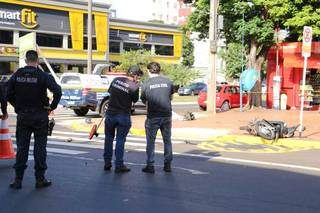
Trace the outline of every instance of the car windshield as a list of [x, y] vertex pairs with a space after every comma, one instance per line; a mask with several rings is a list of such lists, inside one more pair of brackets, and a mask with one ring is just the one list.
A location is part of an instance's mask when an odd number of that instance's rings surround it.
[[64, 84], [80, 84], [81, 82], [81, 81], [79, 76], [65, 76], [61, 79], [61, 83]]
[[[217, 86], [216, 88], [216, 92], [219, 93], [221, 90], [221, 86]], [[207, 86], [203, 89], [202, 90], [202, 91], [207, 92]]]

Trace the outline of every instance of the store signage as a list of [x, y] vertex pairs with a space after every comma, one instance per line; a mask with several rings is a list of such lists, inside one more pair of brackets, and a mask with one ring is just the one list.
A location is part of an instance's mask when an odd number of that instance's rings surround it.
[[33, 10], [26, 8], [24, 8], [20, 11], [12, 11], [0, 9], [0, 22], [1, 24], [10, 25], [15, 25], [14, 21], [19, 21], [22, 26], [29, 29], [32, 29], [38, 26], [37, 19], [37, 14]]
[[304, 28], [303, 35], [303, 39], [302, 52], [302, 56], [305, 57], [309, 57], [311, 56], [312, 40], [312, 28], [310, 27], [305, 26]]
[[13, 54], [18, 53], [18, 48], [14, 47], [0, 47], [0, 54]]
[[140, 41], [142, 42], [146, 42], [147, 40], [147, 35], [144, 33], [140, 33], [139, 38]]
[[136, 33], [131, 33], [129, 34], [128, 35], [128, 36], [130, 40], [134, 40], [142, 42], [146, 42], [147, 40], [147, 34], [143, 33], [138, 33], [140, 34]]

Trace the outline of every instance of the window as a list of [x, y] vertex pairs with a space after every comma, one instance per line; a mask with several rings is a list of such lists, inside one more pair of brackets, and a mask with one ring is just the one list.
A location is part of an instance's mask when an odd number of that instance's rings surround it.
[[123, 49], [126, 51], [132, 51], [139, 50], [141, 49], [150, 51], [151, 50], [151, 46], [153, 46], [148, 44], [134, 43], [124, 43]]
[[174, 50], [173, 46], [169, 46], [155, 45], [155, 52], [157, 55], [172, 56], [174, 55]]
[[36, 41], [39, 46], [48, 47], [53, 47], [62, 48], [63, 44], [63, 36], [61, 35], [46, 34], [42, 33], [37, 33], [36, 36]]
[[81, 82], [80, 77], [78, 76], [64, 76], [61, 80], [61, 84], [80, 84]]
[[13, 44], [13, 31], [10, 31], [0, 30], [0, 43], [3, 44]]
[[70, 35], [68, 37], [68, 48], [71, 49], [73, 48], [72, 43], [72, 39]]
[[120, 42], [110, 41], [109, 44], [109, 52], [112, 53], [120, 53]]
[[[97, 50], [97, 48], [96, 37], [92, 37], [92, 50]], [[84, 43], [84, 49], [87, 50], [88, 49], [88, 45], [87, 41], [88, 43], [88, 38], [86, 37], [83, 38], [84, 40], [83, 39]]]

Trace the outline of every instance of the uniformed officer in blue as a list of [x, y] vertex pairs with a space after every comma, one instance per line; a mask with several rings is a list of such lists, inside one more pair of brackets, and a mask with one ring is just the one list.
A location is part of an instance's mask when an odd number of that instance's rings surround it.
[[110, 95], [109, 105], [106, 113], [105, 124], [105, 140], [104, 157], [105, 163], [104, 170], [110, 171], [112, 166], [113, 144], [114, 139], [116, 136], [115, 161], [115, 173], [123, 173], [131, 171], [127, 166], [125, 166], [123, 161], [124, 151], [124, 147], [127, 135], [131, 127], [131, 114], [132, 104], [138, 101], [139, 97], [139, 87], [138, 78], [144, 74], [137, 65], [134, 65], [129, 68], [127, 73], [128, 77], [118, 77], [113, 80], [108, 91]]
[[163, 170], [166, 172], [171, 172], [172, 152], [171, 132], [172, 124], [172, 107], [171, 102], [174, 91], [173, 82], [169, 79], [165, 77], [160, 75], [161, 67], [159, 63], [155, 62], [150, 62], [147, 67], [149, 71], [149, 75], [150, 77], [147, 81], [143, 83], [141, 94], [141, 101], [147, 105], [147, 118], [145, 122], [145, 126], [147, 143], [146, 151], [147, 155], [147, 163], [146, 167], [142, 169], [143, 172], [150, 173], [155, 173], [154, 165], [155, 145], [155, 141], [157, 134], [158, 130], [160, 129], [163, 138], [164, 146], [164, 165]]
[[[45, 178], [45, 172], [47, 168], [46, 159], [47, 154], [46, 150], [48, 129], [48, 115], [52, 110], [56, 109], [61, 97], [61, 87], [57, 84], [52, 76], [42, 71], [38, 68], [39, 62], [37, 51], [30, 50], [26, 52], [26, 60], [27, 66], [19, 69], [14, 73], [8, 82], [7, 100], [14, 108], [17, 114], [16, 137], [17, 149], [16, 162], [14, 166], [16, 175], [14, 180], [10, 185], [11, 188], [18, 189], [22, 188], [22, 181], [27, 164], [28, 158], [31, 134], [34, 133], [34, 157], [36, 184], [36, 188], [42, 188], [50, 186], [52, 182]], [[47, 88], [53, 93], [53, 100], [50, 105], [47, 95]]]

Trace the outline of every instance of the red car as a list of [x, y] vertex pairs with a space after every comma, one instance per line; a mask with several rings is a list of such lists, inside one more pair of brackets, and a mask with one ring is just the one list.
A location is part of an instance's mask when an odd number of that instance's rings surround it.
[[[216, 98], [216, 107], [221, 109], [219, 110], [223, 111], [227, 111], [231, 108], [241, 107], [240, 106], [240, 90], [239, 86], [235, 86], [224, 84], [221, 85], [218, 85], [217, 88], [216, 93], [217, 91]], [[199, 92], [199, 94], [198, 103], [201, 109], [206, 110], [207, 104], [207, 88], [206, 88]], [[243, 93], [243, 104], [247, 104], [247, 95]]]

